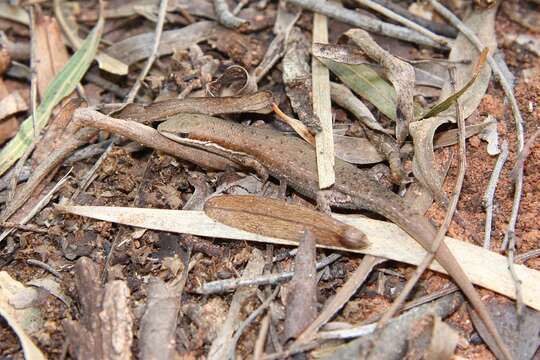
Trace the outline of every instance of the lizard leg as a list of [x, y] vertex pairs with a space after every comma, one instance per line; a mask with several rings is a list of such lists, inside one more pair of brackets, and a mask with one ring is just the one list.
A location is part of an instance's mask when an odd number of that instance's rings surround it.
[[318, 191], [316, 195], [317, 208], [322, 212], [328, 215], [332, 214], [331, 213], [330, 201], [331, 191], [323, 190], [322, 191]]
[[268, 171], [266, 169], [260, 162], [255, 159], [251, 157], [247, 156], [234, 155], [232, 160], [238, 163], [245, 167], [253, 170], [257, 175], [263, 184], [265, 184], [269, 177]]

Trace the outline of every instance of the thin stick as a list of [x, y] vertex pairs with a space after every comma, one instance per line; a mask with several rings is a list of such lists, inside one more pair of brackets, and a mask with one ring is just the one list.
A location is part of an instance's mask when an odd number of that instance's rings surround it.
[[515, 234], [511, 232], [509, 245], [508, 250], [508, 257], [507, 255], [508, 263], [508, 267], [515, 286], [516, 300], [516, 308], [518, 319], [522, 317], [524, 305], [523, 300], [522, 291], [521, 287], [522, 283], [517, 274], [515, 268], [514, 260], [515, 244]]
[[483, 202], [486, 212], [485, 229], [483, 246], [486, 250], [491, 248], [491, 233], [493, 213], [493, 200], [497, 184], [500, 177], [501, 172], [506, 161], [508, 157], [509, 152], [508, 148], [508, 144], [505, 139], [501, 145], [501, 151], [498, 157], [484, 195]]
[[36, 259], [28, 259], [26, 260], [27, 264], [32, 265], [38, 266], [46, 270], [52, 274], [56, 277], [60, 279], [62, 276], [60, 272], [56, 270], [50, 265]]
[[306, 9], [363, 29], [367, 31], [418, 44], [430, 46], [437, 48], [441, 48], [440, 44], [425, 36], [407, 28], [387, 23], [359, 13], [353, 10], [346, 9], [334, 3], [317, 0], [288, 0], [288, 2]]
[[[313, 111], [314, 115], [319, 117], [321, 127], [321, 131], [315, 135], [319, 188], [324, 189], [332, 186], [335, 182], [334, 161], [335, 161], [333, 135], [330, 88], [329, 69], [325, 66], [314, 57], [312, 60], [312, 81]], [[313, 43], [328, 43], [328, 22], [326, 16], [316, 13], [313, 22]]]
[[540, 249], [536, 249], [525, 253], [515, 256], [514, 261], [517, 263], [522, 263], [530, 259], [535, 257], [540, 256]]
[[143, 69], [140, 73], [138, 77], [126, 98], [126, 103], [132, 103], [136, 96], [141, 86], [141, 85], [157, 57], [158, 51], [159, 46], [161, 41], [161, 37], [163, 30], [168, 3], [168, 0], [161, 0], [158, 14], [158, 18], [155, 30], [155, 35], [154, 42], [151, 54], [148, 58]]
[[[293, 270], [276, 274], [265, 274], [254, 278], [246, 279], [239, 278], [214, 281], [203, 284], [202, 286], [194, 291], [199, 294], [208, 295], [222, 293], [234, 290], [240, 287], [270, 285], [274, 285], [278, 283], [290, 280], [294, 274]], [[339, 254], [331, 254], [316, 264], [316, 270], [319, 270], [329, 265], [341, 257]]]
[[[411, 277], [398, 297], [392, 304], [390, 308], [384, 315], [378, 323], [377, 328], [382, 329], [386, 324], [399, 310], [413, 288], [423, 273], [434, 259], [440, 245], [441, 244], [448, 229], [455, 212], [461, 191], [465, 175], [466, 165], [466, 141], [465, 126], [459, 103], [456, 99], [456, 115], [459, 133], [459, 148], [458, 157], [459, 167], [458, 174], [446, 215], [442, 225], [439, 228], [431, 249], [426, 255]], [[451, 83], [455, 93], [455, 67], [449, 67], [449, 72]]]
[[385, 16], [390, 19], [395, 21], [423, 35], [444, 46], [451, 46], [452, 40], [448, 38], [438, 35], [418, 24], [397, 13], [386, 7], [371, 0], [355, 0], [360, 4], [369, 8]]
[[338, 291], [334, 297], [326, 304], [323, 310], [318, 316], [300, 335], [290, 348], [299, 347], [306, 343], [310, 342], [314, 339], [319, 328], [327, 322], [345, 305], [364, 282], [375, 266], [385, 261], [385, 259], [369, 255], [366, 255], [360, 264], [347, 281]]
[[405, 8], [394, 2], [390, 0], [373, 0], [377, 3], [410, 20], [413, 21], [434, 32], [454, 39], [457, 35], [457, 31], [452, 27], [444, 23], [441, 23], [425, 19], [410, 12]]
[[[497, 79], [501, 85], [510, 104], [515, 122], [517, 142], [517, 149], [518, 153], [522, 152], [524, 145], [524, 138], [523, 121], [516, 98], [515, 97], [511, 86], [506, 79], [500, 67], [490, 54], [487, 59]], [[466, 26], [460, 19], [442, 5], [436, 0], [429, 0], [434, 9], [451, 24], [464, 34], [465, 37], [481, 52], [484, 46], [473, 31]], [[523, 168], [521, 165], [516, 172], [514, 197], [512, 211], [507, 230], [503, 243], [502, 248], [505, 249], [508, 243], [508, 235], [514, 231], [517, 220], [523, 184]]]
[[244, 332], [247, 327], [261, 314], [268, 308], [279, 292], [280, 287], [278, 286], [266, 300], [241, 323], [234, 335], [231, 341], [232, 342], [230, 355], [228, 359], [236, 359], [236, 349], [237, 343], [241, 336]]

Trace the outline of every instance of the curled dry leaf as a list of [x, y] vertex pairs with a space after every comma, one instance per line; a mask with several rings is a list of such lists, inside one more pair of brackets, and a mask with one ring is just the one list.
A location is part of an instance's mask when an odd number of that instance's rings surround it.
[[442, 191], [442, 187], [443, 177], [438, 173], [437, 168], [434, 164], [434, 149], [433, 140], [435, 132], [439, 126], [447, 122], [447, 118], [438, 117], [434, 117], [415, 122], [410, 124], [410, 133], [413, 139], [414, 146], [413, 173], [420, 183], [430, 191], [434, 198], [446, 204], [446, 197]]
[[389, 53], [377, 44], [365, 30], [359, 29], [352, 29], [345, 34], [366, 53], [371, 58], [379, 63], [384, 69], [386, 76], [394, 86], [397, 96], [397, 106], [404, 118], [398, 115], [396, 119], [396, 138], [401, 145], [409, 133], [408, 125], [414, 120], [414, 105], [413, 101], [415, 81], [415, 73], [414, 69], [411, 65]]
[[318, 245], [341, 246], [356, 248], [366, 247], [368, 243], [364, 234], [358, 230], [318, 211], [297, 205], [289, 204], [284, 201], [253, 196], [220, 196], [209, 199], [204, 206], [205, 213], [211, 218], [226, 225], [261, 235], [296, 241], [300, 241], [306, 229], [312, 232]]
[[0, 100], [0, 121], [11, 115], [15, 114], [19, 112], [28, 110], [28, 106], [27, 104], [18, 91], [13, 91], [12, 93]]
[[486, 126], [482, 130], [479, 135], [480, 138], [488, 143], [487, 146], [487, 151], [489, 155], [494, 156], [499, 154], [500, 152], [498, 140], [498, 136], [497, 123], [496, 119], [491, 115], [488, 115], [486, 122], [485, 120]]
[[253, 94], [231, 97], [220, 97], [218, 98], [208, 97], [177, 99], [171, 99], [152, 103], [148, 105], [144, 105], [132, 103], [123, 108], [116, 116], [123, 119], [128, 119], [143, 123], [148, 123], [156, 121], [161, 121], [180, 113], [196, 113], [209, 115], [243, 113], [259, 113], [266, 114], [272, 112], [272, 107], [273, 95], [268, 91], [261, 91]]
[[232, 96], [236, 96], [244, 94], [251, 94], [257, 91], [257, 85], [253, 76], [251, 76], [247, 70], [241, 66], [237, 65], [232, 65], [226, 69], [222, 75], [215, 80], [207, 84], [206, 89], [208, 94], [213, 97]]

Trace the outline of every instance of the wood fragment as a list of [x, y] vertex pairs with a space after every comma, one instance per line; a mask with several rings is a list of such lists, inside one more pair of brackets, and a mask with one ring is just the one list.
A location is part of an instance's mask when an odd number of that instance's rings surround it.
[[[317, 116], [320, 122], [321, 130], [315, 136], [319, 185], [319, 189], [325, 189], [331, 186], [335, 183], [334, 160], [335, 160], [333, 138], [333, 120], [331, 110], [330, 82], [329, 77], [329, 70], [321, 63], [316, 58], [312, 59], [313, 112], [314, 116]], [[328, 43], [328, 22], [326, 16], [316, 13], [313, 22], [313, 43]]]
[[229, 10], [226, 0], [213, 0], [214, 9], [216, 14], [217, 19], [219, 23], [226, 27], [234, 29], [240, 29], [248, 24], [247, 21], [236, 16]]

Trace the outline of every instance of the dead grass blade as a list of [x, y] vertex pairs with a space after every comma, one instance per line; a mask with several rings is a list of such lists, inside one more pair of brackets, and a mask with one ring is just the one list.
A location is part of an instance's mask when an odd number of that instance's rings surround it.
[[[86, 72], [94, 58], [97, 48], [103, 27], [104, 21], [100, 19], [79, 50], [75, 53], [49, 86], [35, 114], [35, 129], [37, 133], [45, 126], [53, 109], [61, 100], [72, 92]], [[28, 146], [32, 143], [33, 133], [33, 126], [32, 117], [28, 117], [22, 124], [16, 136], [4, 147], [0, 153], [0, 175], [4, 173], [22, 156]]]

